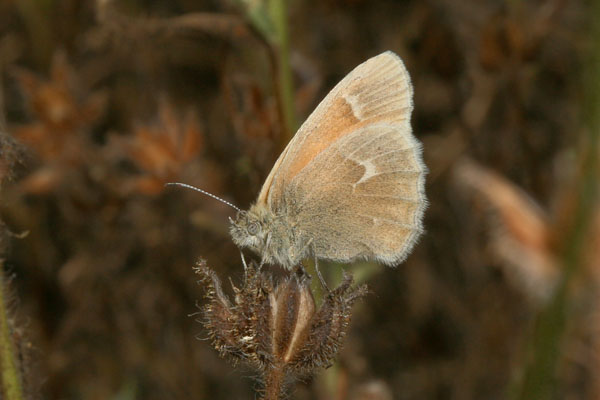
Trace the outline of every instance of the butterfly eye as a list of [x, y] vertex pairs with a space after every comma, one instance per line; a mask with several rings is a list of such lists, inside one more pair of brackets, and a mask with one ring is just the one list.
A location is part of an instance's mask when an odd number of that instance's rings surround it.
[[260, 227], [258, 223], [255, 222], [251, 222], [253, 223], [250, 223], [247, 229], [249, 234], [253, 236], [255, 236], [259, 231]]

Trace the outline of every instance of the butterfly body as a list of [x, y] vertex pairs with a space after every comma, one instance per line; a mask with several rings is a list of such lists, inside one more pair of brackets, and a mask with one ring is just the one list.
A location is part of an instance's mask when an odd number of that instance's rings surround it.
[[422, 219], [426, 204], [424, 189], [425, 167], [423, 163], [421, 145], [411, 133], [412, 89], [408, 73], [399, 57], [390, 51], [368, 60], [354, 69], [328, 94], [302, 126], [282, 153], [266, 180], [255, 204], [247, 211], [240, 212], [229, 229], [237, 246], [250, 248], [261, 256], [263, 262], [276, 263], [290, 270], [308, 256], [349, 263], [357, 259], [373, 259], [392, 266], [403, 261], [422, 232]]
[[289, 269], [299, 264], [301, 260], [307, 256], [309, 251], [308, 238], [298, 227], [297, 221], [291, 218], [293, 214], [284, 209], [277, 214], [260, 204], [256, 204], [247, 211], [242, 211], [231, 225], [230, 233], [235, 244], [241, 247], [249, 248], [258, 254], [262, 256], [262, 262], [269, 263], [276, 263]]

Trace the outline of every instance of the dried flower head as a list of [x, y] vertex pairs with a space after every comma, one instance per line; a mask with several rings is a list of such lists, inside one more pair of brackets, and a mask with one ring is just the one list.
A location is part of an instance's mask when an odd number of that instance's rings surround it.
[[208, 330], [214, 346], [222, 356], [232, 359], [234, 363], [240, 361], [248, 363], [260, 371], [264, 382], [264, 399], [279, 399], [286, 386], [297, 377], [308, 375], [321, 367], [328, 367], [339, 350], [351, 316], [351, 307], [356, 300], [367, 293], [366, 285], [352, 286], [353, 280], [351, 275], [345, 274], [342, 283], [335, 289], [327, 293], [318, 311], [309, 284], [310, 278], [300, 270], [275, 285], [272, 277], [252, 264], [248, 266], [242, 288], [233, 287], [235, 298], [233, 304], [223, 292], [220, 281], [215, 272], [208, 268], [203, 260], [194, 269], [208, 286], [207, 296], [208, 302], [202, 309], [204, 325]]
[[[491, 226], [491, 242], [493, 250], [500, 258], [507, 270], [509, 277], [539, 304], [543, 304], [551, 299], [564, 271], [562, 255], [564, 243], [568, 242], [566, 236], [575, 214], [574, 207], [576, 202], [581, 200], [573, 195], [572, 184], [562, 189], [563, 193], [558, 196], [557, 207], [552, 210], [545, 210], [531, 199], [524, 191], [504, 177], [472, 161], [465, 159], [455, 166], [455, 176], [461, 184], [479, 193], [492, 210], [497, 222]], [[600, 204], [595, 204], [590, 216], [590, 228], [583, 239], [582, 260], [585, 282], [591, 277], [593, 282], [600, 282], [598, 249], [600, 249]]]
[[54, 55], [49, 79], [45, 80], [25, 70], [15, 70], [15, 76], [21, 87], [32, 116], [32, 122], [15, 130], [16, 137], [31, 148], [46, 162], [53, 162], [57, 160], [78, 160], [85, 159], [85, 155], [81, 155], [82, 148], [90, 139], [87, 133], [103, 113], [106, 103], [105, 93], [99, 92], [82, 94], [82, 89], [74, 69], [68, 62], [66, 56], [63, 52], [58, 52]]
[[204, 148], [204, 134], [196, 117], [192, 112], [188, 112], [184, 118], [179, 118], [174, 109], [167, 101], [163, 100], [159, 106], [159, 120], [151, 125], [138, 126], [130, 137], [122, 138], [115, 136], [111, 137], [111, 146], [124, 150], [126, 159], [131, 160], [143, 173], [131, 182], [134, 191], [152, 195], [162, 192], [165, 183], [180, 180], [183, 172], [202, 152]]
[[551, 297], [559, 276], [558, 260], [552, 247], [552, 236], [551, 227], [547, 214], [522, 191], [518, 187], [501, 176], [470, 160], [463, 160], [455, 169], [456, 179], [466, 187], [474, 189], [485, 198], [498, 217], [498, 223], [492, 225], [492, 245], [495, 253], [501, 258], [510, 278], [535, 300], [545, 302]]
[[59, 51], [55, 53], [51, 67], [49, 79], [43, 79], [25, 70], [15, 70], [15, 77], [20, 85], [26, 102], [30, 110], [31, 119], [29, 123], [14, 128], [12, 133], [16, 139], [31, 149], [42, 163], [33, 173], [19, 183], [19, 187], [25, 192], [39, 194], [51, 192], [64, 184], [72, 186], [72, 182], [80, 177], [84, 170], [97, 162], [98, 147], [94, 142], [91, 132], [103, 114], [106, 104], [106, 94], [102, 92], [89, 92], [84, 89], [74, 69], [68, 62], [65, 54]]

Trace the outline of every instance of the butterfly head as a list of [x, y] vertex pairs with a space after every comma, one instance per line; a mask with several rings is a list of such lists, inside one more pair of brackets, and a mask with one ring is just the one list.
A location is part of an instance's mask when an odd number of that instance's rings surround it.
[[260, 254], [265, 247], [268, 235], [267, 228], [267, 222], [263, 213], [256, 212], [254, 207], [247, 211], [239, 211], [237, 214], [235, 219], [231, 219], [230, 233], [235, 244], [241, 247], [248, 247]]

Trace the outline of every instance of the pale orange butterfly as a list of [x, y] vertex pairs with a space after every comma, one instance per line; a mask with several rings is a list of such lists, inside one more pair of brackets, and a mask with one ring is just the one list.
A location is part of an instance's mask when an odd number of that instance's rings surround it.
[[231, 220], [230, 234], [238, 247], [248, 247], [260, 255], [263, 263], [276, 263], [290, 270], [308, 256], [345, 263], [360, 259], [373, 259], [389, 265], [397, 264], [405, 259], [423, 231], [423, 216], [427, 203], [424, 189], [426, 168], [422, 160], [422, 145], [412, 134], [410, 119], [413, 106], [413, 94], [409, 75], [401, 59], [389, 50], [359, 65], [334, 87], [304, 123], [279, 157], [267, 178], [254, 205], [247, 211], [239, 211], [235, 220]]

